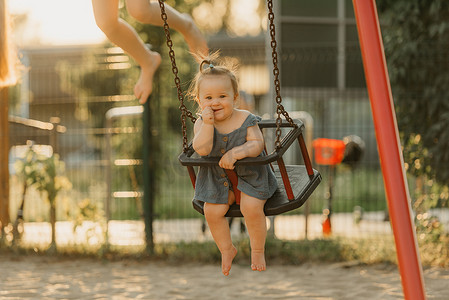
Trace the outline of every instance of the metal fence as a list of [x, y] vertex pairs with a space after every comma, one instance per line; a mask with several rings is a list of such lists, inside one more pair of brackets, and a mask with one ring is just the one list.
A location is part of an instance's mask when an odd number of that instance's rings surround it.
[[[52, 117], [58, 117], [66, 130], [58, 135], [57, 151], [65, 165], [64, 174], [71, 183], [71, 188], [60, 192], [57, 199], [57, 214], [56, 239], [58, 244], [88, 244], [109, 243], [115, 245], [143, 245], [145, 240], [142, 203], [143, 199], [142, 158], [142, 110], [132, 95], [132, 87], [139, 70], [116, 48], [83, 49], [38, 51], [29, 50], [30, 69], [21, 85], [11, 92], [11, 113], [28, 119], [47, 121]], [[329, 88], [289, 88], [283, 90], [284, 106], [294, 116], [307, 114], [306, 126], [312, 130], [306, 133], [306, 139], [310, 140], [321, 137], [339, 139], [351, 135], [358, 135], [365, 142], [365, 151], [361, 161], [354, 166], [340, 165], [334, 170], [326, 166], [315, 166], [323, 174], [323, 181], [307, 202], [307, 218], [304, 207], [288, 214], [267, 219], [271, 232], [280, 239], [322, 238], [323, 211], [328, 205], [330, 196], [332, 203], [332, 235], [352, 238], [370, 238], [391, 234], [369, 103], [366, 92], [363, 88], [341, 90]], [[155, 174], [153, 236], [155, 243], [178, 241], [198, 241], [211, 239], [203, 217], [193, 210], [191, 203], [193, 191], [187, 171], [177, 162], [182, 143], [178, 105], [169, 62], [166, 58], [155, 80], [155, 88], [150, 104], [154, 112], [152, 134], [158, 142], [152, 153], [157, 156], [158, 168]], [[22, 239], [24, 243], [46, 245], [50, 240], [49, 210], [45, 195], [30, 187], [23, 193], [23, 178], [15, 171], [14, 162], [27, 150], [22, 147], [13, 147], [10, 157], [11, 187], [10, 197], [11, 219], [15, 219], [22, 200], [25, 199], [23, 233]], [[260, 58], [266, 54], [263, 47], [246, 47], [243, 51], [224, 49], [223, 54], [238, 53], [245, 74], [260, 73]], [[185, 50], [176, 52], [185, 88], [197, 67]], [[249, 91], [250, 86], [247, 82], [245, 87], [248, 91], [250, 107], [263, 116], [267, 97], [255, 90]], [[245, 236], [238, 219], [232, 224], [232, 235]], [[261, 75], [254, 86], [267, 90], [267, 74]], [[298, 149], [293, 149], [286, 162], [297, 163], [296, 155]], [[332, 194], [329, 193], [329, 175], [333, 175]], [[24, 134], [22, 143], [31, 138]]]

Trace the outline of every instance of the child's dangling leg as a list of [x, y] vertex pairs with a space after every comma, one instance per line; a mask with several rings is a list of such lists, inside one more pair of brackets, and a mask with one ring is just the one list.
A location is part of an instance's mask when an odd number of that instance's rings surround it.
[[266, 270], [266, 264], [264, 251], [267, 232], [266, 223], [266, 218], [263, 209], [266, 201], [251, 197], [241, 192], [241, 201], [240, 208], [245, 220], [250, 241], [251, 249], [251, 269], [255, 271], [262, 271]]
[[209, 50], [206, 41], [204, 37], [194, 22], [190, 15], [184, 14], [183, 16], [186, 22], [186, 26], [178, 31], [179, 31], [183, 34], [184, 38], [188, 45], [190, 50], [193, 54], [205, 56], [208, 54]]
[[141, 104], [146, 103], [147, 99], [152, 92], [153, 77], [161, 62], [161, 57], [159, 53], [148, 50], [148, 54], [147, 56], [146, 63], [140, 63], [141, 71], [138, 81], [134, 87], [134, 94]]
[[149, 50], [132, 27], [118, 16], [118, 0], [93, 0], [92, 4], [97, 25], [103, 31], [110, 41], [120, 47], [132, 57], [141, 68], [140, 76], [134, 88], [135, 97], [139, 99], [141, 103], [145, 102], [152, 91], [153, 77], [161, 62], [161, 58], [160, 54]]
[[[191, 52], [196, 55], [207, 55], [209, 51], [206, 40], [190, 16], [179, 12], [175, 9], [166, 4], [164, 5], [167, 16], [167, 21], [171, 29], [174, 29], [182, 34], [189, 47]], [[159, 4], [157, 1], [139, 0], [127, 0], [127, 9], [131, 16], [132, 16], [140, 22], [159, 26], [163, 26], [163, 22], [161, 17]]]
[[237, 250], [233, 244], [231, 238], [230, 230], [228, 222], [225, 217], [225, 215], [229, 208], [229, 204], [217, 204], [205, 203], [204, 208], [204, 213], [210, 230], [215, 242], [221, 253], [222, 257], [222, 271], [225, 276], [228, 276], [232, 265], [232, 262], [237, 252]]

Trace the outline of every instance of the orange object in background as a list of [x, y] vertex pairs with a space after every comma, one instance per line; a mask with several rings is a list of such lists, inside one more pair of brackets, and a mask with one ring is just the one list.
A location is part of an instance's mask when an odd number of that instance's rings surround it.
[[316, 163], [322, 165], [336, 165], [342, 162], [344, 156], [345, 148], [345, 144], [342, 140], [322, 138], [314, 140], [312, 144], [314, 149], [314, 154]]
[[329, 209], [325, 209], [323, 212], [323, 218], [322, 229], [323, 235], [324, 237], [328, 237], [330, 236], [332, 231], [331, 226], [330, 213]]

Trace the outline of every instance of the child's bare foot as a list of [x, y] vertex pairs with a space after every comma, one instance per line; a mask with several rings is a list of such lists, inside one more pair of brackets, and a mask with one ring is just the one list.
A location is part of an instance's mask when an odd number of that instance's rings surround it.
[[232, 262], [237, 253], [237, 249], [236, 249], [233, 244], [232, 247], [228, 250], [223, 251], [221, 252], [222, 256], [222, 273], [226, 276], [228, 276], [232, 265]]
[[148, 59], [146, 64], [141, 65], [141, 72], [138, 80], [134, 88], [134, 93], [136, 98], [139, 99], [139, 103], [144, 104], [147, 100], [147, 99], [152, 92], [153, 81], [153, 77], [161, 62], [161, 57], [159, 53], [151, 51], [149, 51]]
[[188, 45], [190, 50], [193, 54], [203, 56], [207, 56], [209, 51], [206, 40], [194, 22], [190, 15], [186, 14], [182, 14], [185, 19], [186, 23], [185, 29], [184, 27], [182, 33]]
[[264, 254], [264, 250], [252, 250], [251, 253], [251, 269], [254, 271], [265, 271], [266, 269], [266, 263]]

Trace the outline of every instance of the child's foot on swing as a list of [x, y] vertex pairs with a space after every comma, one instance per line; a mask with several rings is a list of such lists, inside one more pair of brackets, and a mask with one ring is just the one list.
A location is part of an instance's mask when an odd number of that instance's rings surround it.
[[237, 253], [237, 249], [236, 249], [233, 244], [230, 249], [222, 251], [221, 253], [222, 255], [222, 273], [226, 276], [228, 276], [232, 265], [233, 260]]
[[185, 17], [186, 25], [182, 33], [184, 38], [188, 45], [190, 50], [193, 54], [203, 56], [207, 56], [209, 49], [206, 40], [194, 22], [190, 15], [186, 14], [183, 14], [184, 19]]
[[147, 100], [147, 99], [152, 92], [153, 78], [154, 74], [158, 68], [161, 62], [161, 57], [159, 53], [148, 50], [148, 58], [146, 64], [141, 64], [141, 72], [138, 80], [134, 88], [134, 93], [136, 98], [139, 99], [139, 103], [144, 104]]
[[251, 269], [254, 271], [265, 271], [266, 269], [266, 263], [265, 259], [264, 250], [252, 250], [251, 253]]

